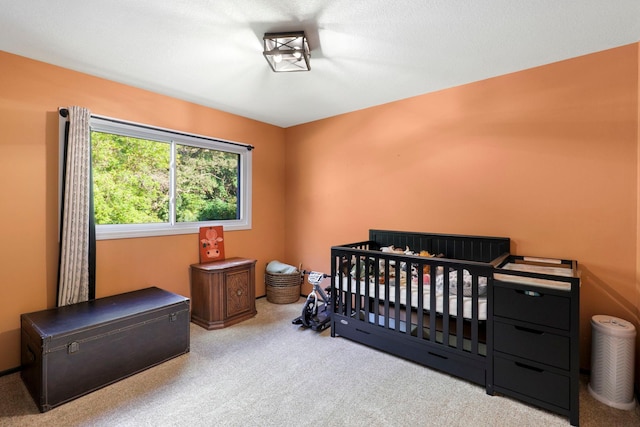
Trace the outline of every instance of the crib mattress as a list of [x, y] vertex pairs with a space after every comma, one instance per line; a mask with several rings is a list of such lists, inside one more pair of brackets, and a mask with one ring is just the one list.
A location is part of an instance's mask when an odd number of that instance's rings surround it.
[[[373, 298], [377, 295], [380, 301], [389, 300], [390, 303], [399, 303], [408, 307], [406, 286], [401, 284], [399, 301], [396, 301], [396, 287], [391, 283], [389, 287], [389, 293], [388, 298], [385, 293], [387, 288], [385, 284], [368, 283], [364, 281], [358, 281], [353, 278], [344, 276], [341, 283], [339, 278], [336, 278], [336, 284], [342, 283], [342, 291], [346, 292], [349, 291], [353, 294], [366, 295]], [[462, 298], [463, 311], [462, 316], [467, 319], [472, 319], [473, 301], [472, 297], [454, 295], [448, 294], [448, 301], [449, 315], [458, 316], [458, 298]], [[486, 296], [481, 296], [477, 298], [478, 320], [487, 320], [487, 300]], [[429, 284], [423, 284], [423, 310], [431, 311], [431, 296]], [[436, 312], [443, 314], [445, 305], [444, 296], [443, 292], [437, 291], [435, 295], [436, 299]], [[418, 303], [419, 299], [417, 286], [412, 286], [412, 290], [410, 296], [410, 305], [414, 308], [418, 308]], [[376, 295], [376, 286], [378, 290]], [[368, 294], [366, 294], [368, 288]]]

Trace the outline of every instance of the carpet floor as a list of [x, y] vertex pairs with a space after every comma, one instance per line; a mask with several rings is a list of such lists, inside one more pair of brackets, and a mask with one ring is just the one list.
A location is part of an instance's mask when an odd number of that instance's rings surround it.
[[[328, 330], [319, 333], [292, 325], [290, 321], [300, 313], [303, 299], [293, 304], [276, 305], [263, 298], [256, 300], [258, 313], [256, 317], [221, 330], [208, 331], [191, 323], [191, 348], [189, 353], [55, 408], [45, 413], [39, 413], [18, 372], [0, 378], [0, 426], [369, 426], [569, 426], [568, 419], [500, 395], [489, 396], [482, 387], [340, 338], [331, 338]], [[580, 388], [580, 417], [582, 426], [640, 426], [640, 410], [621, 411], [594, 400], [585, 389], [589, 378], [582, 376]]]

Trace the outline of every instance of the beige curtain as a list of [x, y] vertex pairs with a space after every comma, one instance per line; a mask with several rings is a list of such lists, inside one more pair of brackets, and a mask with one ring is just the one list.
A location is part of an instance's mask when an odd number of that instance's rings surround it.
[[62, 184], [61, 211], [60, 255], [58, 285], [58, 306], [62, 306], [89, 300], [90, 276], [90, 224], [91, 208], [90, 120], [91, 114], [88, 109], [77, 106], [73, 106], [59, 111], [62, 116], [67, 112], [66, 121], [66, 141], [64, 152]]

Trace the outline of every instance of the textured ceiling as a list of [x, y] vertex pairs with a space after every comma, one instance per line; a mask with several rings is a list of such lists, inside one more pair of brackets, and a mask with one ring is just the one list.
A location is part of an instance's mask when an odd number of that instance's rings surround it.
[[[640, 41], [640, 0], [365, 0], [110, 0], [4, 1], [0, 13], [0, 50], [157, 92], [282, 127], [286, 127], [434, 91]], [[300, 30], [306, 31], [311, 49], [311, 72], [273, 73], [262, 55], [262, 37], [265, 32]]]

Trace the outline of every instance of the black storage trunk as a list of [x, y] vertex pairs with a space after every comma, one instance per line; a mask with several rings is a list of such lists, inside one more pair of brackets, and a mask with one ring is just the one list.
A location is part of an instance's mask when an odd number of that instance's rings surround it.
[[155, 287], [140, 290], [57, 308], [21, 315], [21, 376], [40, 411], [44, 412], [64, 403], [189, 351], [189, 299]]

